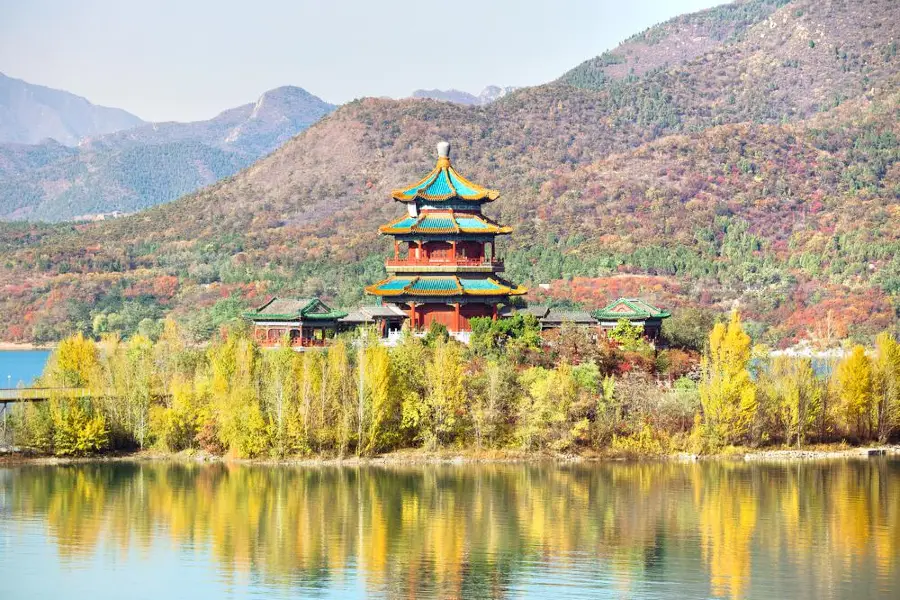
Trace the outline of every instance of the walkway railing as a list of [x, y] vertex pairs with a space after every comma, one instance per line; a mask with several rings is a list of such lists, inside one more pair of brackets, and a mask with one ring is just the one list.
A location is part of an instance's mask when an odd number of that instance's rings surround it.
[[52, 397], [57, 398], [80, 398], [89, 397], [93, 394], [86, 388], [60, 388], [38, 387], [32, 387], [28, 388], [0, 388], [0, 403], [39, 401], [44, 401], [48, 400]]
[[[47, 401], [51, 399], [73, 399], [98, 397], [116, 397], [120, 394], [114, 390], [99, 391], [85, 388], [41, 387], [25, 387], [21, 388], [0, 388], [0, 404], [6, 404], [18, 402], [32, 402]], [[161, 398], [169, 396], [168, 392], [151, 391], [150, 396], [154, 398]]]

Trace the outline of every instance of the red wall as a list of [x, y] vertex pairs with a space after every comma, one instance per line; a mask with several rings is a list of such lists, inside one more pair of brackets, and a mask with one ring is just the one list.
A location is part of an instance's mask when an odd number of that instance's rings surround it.
[[476, 259], [483, 258], [484, 254], [484, 244], [480, 242], [468, 241], [462, 241], [457, 243], [457, 255], [460, 257], [466, 257], [472, 259]]
[[[455, 331], [455, 310], [453, 305], [441, 304], [426, 304], [416, 307], [417, 316], [420, 328], [427, 330], [432, 322], [442, 323], [451, 331]], [[485, 316], [492, 316], [493, 310], [491, 306], [480, 304], [463, 304], [460, 310], [460, 331], [470, 331], [468, 319], [472, 317]]]

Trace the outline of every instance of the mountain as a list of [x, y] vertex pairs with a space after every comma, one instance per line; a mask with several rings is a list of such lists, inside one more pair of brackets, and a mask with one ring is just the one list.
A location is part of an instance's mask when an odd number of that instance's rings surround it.
[[[702, 306], [726, 309], [738, 304], [758, 339], [781, 344], [807, 336], [825, 321], [861, 338], [896, 324], [900, 293], [900, 212], [900, 80], [896, 42], [900, 29], [891, 0], [840, 2], [797, 0], [765, 12], [702, 54], [674, 65], [589, 85], [558, 82], [514, 92], [482, 108], [425, 100], [363, 99], [346, 104], [268, 156], [230, 178], [171, 203], [114, 221], [73, 227], [17, 224], [0, 227], [0, 309], [8, 318], [6, 339], [51, 340], [76, 329], [91, 332], [97, 315], [111, 315], [123, 334], [169, 313], [200, 333], [238, 301], [254, 302], [269, 294], [323, 295], [339, 306], [360, 302], [362, 286], [383, 276], [383, 259], [390, 251], [376, 227], [403, 212], [389, 197], [389, 189], [415, 181], [434, 165], [434, 141], [450, 139], [454, 164], [470, 179], [501, 190], [503, 197], [487, 210], [516, 230], [503, 247], [510, 279], [533, 287], [532, 299], [558, 298], [600, 305], [617, 293], [640, 295], [667, 307]], [[697, 31], [710, 27], [706, 12], [677, 21]]]
[[437, 89], [427, 90], [422, 89], [416, 90], [412, 93], [411, 97], [421, 99], [431, 99], [465, 105], [480, 106], [484, 106], [493, 102], [518, 89], [515, 87], [501, 87], [492, 85], [484, 88], [478, 96], [465, 92], [453, 89], [447, 90], [441, 90]]
[[643, 75], [654, 70], [679, 66], [723, 46], [723, 44], [743, 38], [748, 29], [767, 18], [780, 7], [787, 4], [787, 0], [739, 0], [730, 4], [725, 4], [696, 13], [680, 16], [649, 28], [629, 38], [614, 49], [584, 62], [562, 76], [559, 81], [573, 85], [596, 89], [608, 82]]
[[94, 105], [84, 98], [67, 92], [25, 82], [0, 73], [0, 142], [10, 142], [22, 144], [34, 144], [49, 138], [65, 145], [74, 146], [84, 137], [105, 134], [137, 126], [143, 123], [141, 119], [123, 110]]
[[76, 148], [64, 148], [51, 141], [32, 146], [0, 144], [0, 218], [57, 221], [84, 215], [135, 211], [169, 201], [233, 174], [276, 148], [333, 110], [335, 106], [327, 103], [298, 87], [283, 87], [265, 92], [258, 101], [227, 110], [209, 120], [185, 123], [153, 123], [85, 140]]

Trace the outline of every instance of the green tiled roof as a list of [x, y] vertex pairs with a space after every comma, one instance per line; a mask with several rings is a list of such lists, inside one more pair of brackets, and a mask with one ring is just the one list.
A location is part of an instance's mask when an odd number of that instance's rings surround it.
[[474, 217], [461, 217], [457, 216], [456, 221], [460, 228], [465, 229], [472, 229], [476, 230], [481, 229], [490, 229], [490, 225], [482, 220]]
[[410, 234], [425, 234], [440, 235], [454, 233], [480, 233], [507, 234], [513, 230], [509, 227], [495, 224], [480, 214], [464, 213], [457, 214], [451, 211], [439, 211], [437, 212], [422, 212], [416, 217], [403, 217], [380, 228], [381, 233], [393, 235]]
[[380, 285], [380, 289], [387, 291], [396, 291], [405, 289], [409, 285], [416, 279], [414, 278], [393, 278], [389, 280]]
[[670, 312], [662, 310], [640, 299], [632, 299], [620, 298], [602, 309], [595, 311], [593, 314], [594, 318], [608, 320], [617, 319], [641, 320], [654, 318], [658, 319], [667, 318], [671, 316]]
[[446, 154], [440, 156], [434, 169], [418, 182], [409, 186], [392, 191], [392, 196], [395, 200], [406, 202], [421, 200], [430, 201], [463, 200], [472, 201], [492, 201], [499, 197], [499, 192], [485, 188], [468, 180], [456, 171], [451, 165], [449, 157], [449, 144], [443, 150]]
[[289, 321], [298, 320], [334, 320], [347, 316], [346, 312], [332, 309], [316, 298], [283, 299], [273, 298], [255, 310], [244, 313], [245, 318], [253, 320]]
[[463, 287], [467, 291], [498, 291], [504, 288], [499, 283], [490, 279], [480, 279], [460, 278], [459, 280]]
[[427, 214], [415, 226], [416, 230], [422, 232], [432, 231], [441, 232], [447, 232], [456, 231], [457, 227], [452, 215], [447, 214], [438, 216]]
[[525, 288], [515, 286], [498, 278], [460, 278], [454, 275], [436, 276], [402, 277], [391, 277], [376, 284], [366, 288], [366, 292], [374, 295], [383, 296], [417, 295], [426, 296], [452, 296], [459, 295], [492, 296], [519, 295], [526, 292]]
[[409, 292], [424, 292], [428, 293], [437, 292], [450, 292], [457, 293], [461, 291], [459, 281], [454, 277], [439, 278], [435, 277], [420, 277], [411, 285], [405, 289]]

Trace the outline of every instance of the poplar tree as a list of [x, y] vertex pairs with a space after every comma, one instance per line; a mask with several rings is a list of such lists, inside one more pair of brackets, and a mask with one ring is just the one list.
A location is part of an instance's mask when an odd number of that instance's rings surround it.
[[426, 368], [426, 383], [427, 391], [426, 398], [427, 416], [423, 434], [427, 446], [442, 445], [450, 442], [457, 432], [459, 421], [464, 409], [466, 397], [466, 389], [464, 379], [464, 366], [462, 352], [459, 343], [439, 339], [434, 347], [433, 355]]
[[710, 335], [710, 348], [701, 360], [702, 379], [699, 388], [704, 421], [713, 442], [736, 443], [747, 436], [757, 408], [756, 389], [748, 369], [751, 353], [751, 339], [743, 330], [739, 314], [734, 311], [728, 324], [716, 323]]
[[872, 434], [871, 418], [874, 407], [872, 365], [862, 345], [855, 345], [847, 357], [840, 362], [835, 372], [835, 381], [839, 402], [838, 413], [845, 426], [861, 439]]
[[876, 349], [874, 361], [874, 385], [876, 397], [877, 425], [877, 434], [880, 442], [885, 443], [900, 423], [900, 346], [894, 336], [887, 332], [883, 332], [876, 337]]

